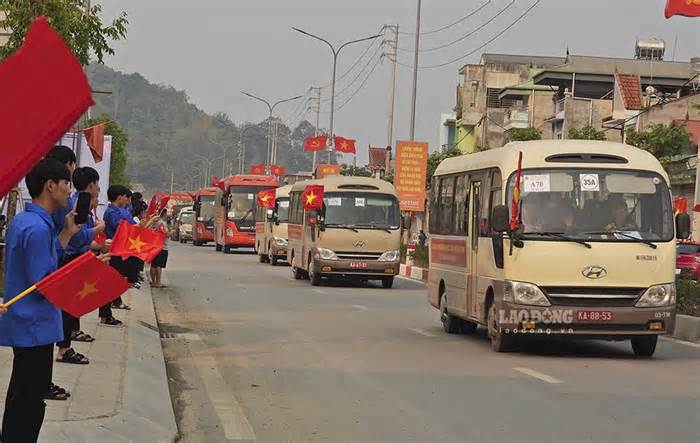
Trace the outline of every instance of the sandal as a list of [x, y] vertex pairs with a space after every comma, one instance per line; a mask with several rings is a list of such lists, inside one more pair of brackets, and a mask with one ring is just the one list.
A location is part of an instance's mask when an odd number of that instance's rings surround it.
[[114, 309], [131, 310], [131, 307], [127, 305], [122, 303], [123, 304], [116, 305], [112, 305], [113, 310]]
[[89, 360], [83, 355], [77, 352], [70, 347], [64, 354], [56, 359], [57, 362], [60, 362], [72, 364], [77, 364], [84, 365], [89, 364]]
[[71, 335], [71, 340], [79, 342], [85, 342], [90, 343], [95, 341], [95, 338], [94, 338], [88, 334], [87, 334], [82, 331], [74, 331]]
[[66, 390], [56, 385], [51, 384], [45, 396], [45, 400], [56, 400], [63, 401], [67, 400], [70, 395]]

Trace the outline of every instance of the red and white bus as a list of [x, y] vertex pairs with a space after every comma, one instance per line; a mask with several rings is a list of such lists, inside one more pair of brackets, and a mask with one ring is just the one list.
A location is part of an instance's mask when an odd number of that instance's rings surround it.
[[245, 247], [255, 247], [255, 230], [256, 226], [255, 215], [258, 191], [277, 188], [279, 184], [275, 177], [260, 175], [237, 175], [224, 179], [223, 190], [217, 189], [215, 205], [214, 231], [217, 251], [229, 252], [232, 248]]
[[212, 241], [214, 241], [214, 213], [217, 189], [213, 187], [199, 189], [193, 196], [194, 198], [193, 210], [195, 215], [195, 226], [193, 230], [193, 246], [200, 246]]

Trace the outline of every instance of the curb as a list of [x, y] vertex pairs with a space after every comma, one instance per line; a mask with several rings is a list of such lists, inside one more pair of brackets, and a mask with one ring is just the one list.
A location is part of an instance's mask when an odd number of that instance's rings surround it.
[[117, 414], [106, 418], [69, 421], [45, 422], [42, 428], [40, 441], [90, 442], [101, 441], [131, 441], [172, 442], [177, 438], [178, 431], [169, 390], [164, 358], [150, 286], [146, 291], [139, 291], [132, 294], [130, 301], [133, 308], [127, 322], [127, 356], [122, 406]]
[[400, 276], [423, 282], [427, 282], [428, 278], [428, 269], [417, 267], [410, 265], [400, 264]]
[[697, 342], [700, 338], [700, 317], [679, 314], [676, 316], [675, 329], [673, 335], [675, 338], [691, 342]]

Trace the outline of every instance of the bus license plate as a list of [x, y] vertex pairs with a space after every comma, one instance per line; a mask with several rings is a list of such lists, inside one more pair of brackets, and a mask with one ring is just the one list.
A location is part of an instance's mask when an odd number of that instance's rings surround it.
[[357, 269], [363, 269], [368, 268], [368, 263], [364, 262], [350, 262], [350, 268]]
[[577, 321], [584, 322], [608, 322], [613, 320], [612, 311], [588, 310], [582, 311], [576, 311], [576, 317]]

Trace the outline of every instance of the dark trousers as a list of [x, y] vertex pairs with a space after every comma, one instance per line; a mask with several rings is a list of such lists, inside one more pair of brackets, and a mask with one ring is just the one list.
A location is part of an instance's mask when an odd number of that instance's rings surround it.
[[63, 328], [64, 340], [56, 345], [60, 348], [71, 348], [71, 336], [73, 331], [79, 331], [79, 319], [73, 316], [66, 311], [62, 311]]
[[13, 443], [36, 442], [44, 419], [46, 405], [44, 399], [48, 391], [51, 380], [54, 344], [25, 348], [13, 348], [14, 355], [12, 371], [7, 393], [3, 419], [1, 440], [5, 443]]

